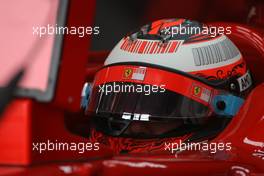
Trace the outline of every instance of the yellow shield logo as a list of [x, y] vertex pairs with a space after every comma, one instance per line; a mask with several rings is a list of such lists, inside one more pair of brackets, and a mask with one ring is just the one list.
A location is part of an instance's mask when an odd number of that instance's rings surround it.
[[124, 70], [124, 77], [126, 78], [130, 78], [132, 74], [133, 70], [130, 68], [128, 68]]
[[201, 88], [197, 86], [194, 86], [193, 92], [194, 90], [193, 94], [194, 92], [194, 95], [198, 96], [201, 92]]

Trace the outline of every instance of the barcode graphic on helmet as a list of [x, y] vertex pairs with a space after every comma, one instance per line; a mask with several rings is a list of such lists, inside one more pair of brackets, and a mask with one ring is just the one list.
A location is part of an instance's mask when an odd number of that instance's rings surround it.
[[229, 60], [239, 55], [239, 51], [235, 45], [227, 38], [221, 42], [207, 46], [203, 47], [195, 48], [192, 49], [195, 65], [198, 66], [213, 64], [228, 60]]
[[175, 41], [177, 40], [166, 42], [168, 43], [163, 44], [162, 45], [160, 41], [147, 41], [141, 40], [131, 41], [128, 39], [124, 39], [123, 43], [121, 44], [120, 49], [121, 49], [125, 51], [133, 53], [148, 54], [156, 54], [171, 53], [175, 53], [182, 42], [183, 41]]

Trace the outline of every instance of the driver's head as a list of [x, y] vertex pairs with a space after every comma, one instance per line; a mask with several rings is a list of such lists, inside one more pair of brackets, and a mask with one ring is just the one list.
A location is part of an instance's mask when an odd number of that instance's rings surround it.
[[97, 73], [94, 80], [86, 112], [92, 116], [96, 130], [107, 136], [130, 138], [150, 139], [178, 137], [194, 134], [210, 129], [221, 131], [224, 128], [221, 122], [225, 123], [232, 117], [236, 115], [244, 101], [244, 98], [252, 86], [252, 81], [250, 73], [240, 52], [234, 44], [230, 41], [226, 35], [217, 33], [216, 29], [211, 30], [207, 26], [197, 22], [183, 19], [170, 19], [156, 21], [145, 26], [125, 37], [116, 45], [106, 60], [104, 66]]

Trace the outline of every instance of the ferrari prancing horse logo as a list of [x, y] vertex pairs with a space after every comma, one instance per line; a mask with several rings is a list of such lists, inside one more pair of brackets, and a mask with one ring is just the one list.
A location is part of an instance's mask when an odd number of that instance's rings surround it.
[[211, 95], [211, 91], [213, 91], [201, 85], [194, 84], [192, 87], [192, 95], [196, 97], [197, 98], [198, 98], [206, 103], [208, 103], [210, 99]]
[[129, 79], [134, 80], [143, 81], [145, 77], [147, 67], [146, 69], [146, 67], [138, 66], [140, 67], [132, 68], [125, 68], [123, 72], [123, 78], [125, 79]]
[[128, 68], [124, 70], [124, 77], [126, 78], [130, 78], [132, 73], [133, 72], [131, 68]]
[[194, 91], [194, 95], [198, 96], [200, 94], [201, 90], [201, 88], [197, 86], [195, 86], [193, 90]]

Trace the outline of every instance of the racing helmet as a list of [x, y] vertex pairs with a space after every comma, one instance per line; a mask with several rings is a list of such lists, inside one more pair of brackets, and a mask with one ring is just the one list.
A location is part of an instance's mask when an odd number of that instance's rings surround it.
[[252, 87], [252, 78], [241, 53], [232, 41], [225, 34], [220, 33], [210, 26], [194, 21], [183, 19], [163, 19], [148, 24], [122, 38], [108, 56], [102, 68], [98, 70], [92, 84], [86, 85], [87, 94], [86, 113], [91, 115], [95, 129], [105, 135], [113, 137], [140, 138], [146, 139], [176, 137], [201, 132], [215, 135], [222, 130], [232, 117], [236, 115], [243, 104], [245, 98]]

